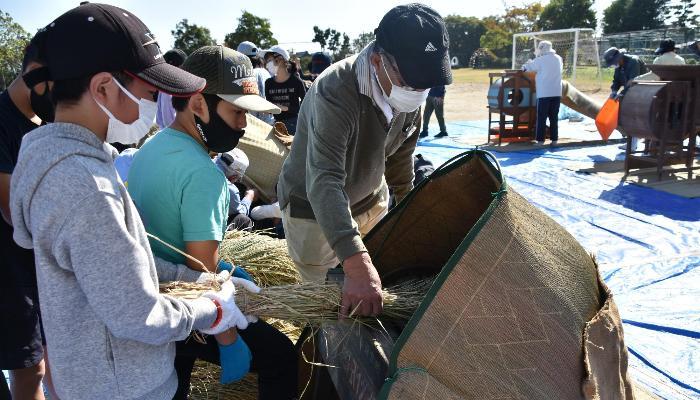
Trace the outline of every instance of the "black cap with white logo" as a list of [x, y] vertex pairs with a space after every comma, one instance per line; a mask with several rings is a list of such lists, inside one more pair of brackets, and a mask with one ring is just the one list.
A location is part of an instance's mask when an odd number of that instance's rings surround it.
[[85, 3], [63, 14], [47, 26], [46, 49], [46, 57], [50, 75], [52, 80], [76, 79], [100, 72], [124, 71], [156, 87], [161, 91], [177, 96], [187, 96], [198, 92], [204, 88], [206, 81], [165, 62], [159, 46], [154, 36], [141, 20], [130, 12], [114, 6], [95, 3]]
[[448, 53], [449, 45], [449, 39], [444, 20], [436, 11], [425, 5], [417, 3], [396, 6], [384, 16], [375, 32], [377, 44], [396, 59], [399, 71], [406, 84], [415, 89], [425, 89], [437, 86], [450, 84], [452, 80], [451, 67]]

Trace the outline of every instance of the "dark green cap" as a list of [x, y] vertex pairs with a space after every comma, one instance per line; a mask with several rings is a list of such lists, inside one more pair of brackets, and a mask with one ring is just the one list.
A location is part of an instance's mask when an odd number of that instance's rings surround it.
[[198, 49], [188, 56], [181, 68], [186, 71], [206, 79], [207, 83], [202, 93], [214, 94], [238, 107], [251, 111], [277, 114], [281, 112], [278, 107], [264, 99], [259, 92], [257, 80], [249, 57], [232, 49], [218, 45], [216, 46], [206, 46]]

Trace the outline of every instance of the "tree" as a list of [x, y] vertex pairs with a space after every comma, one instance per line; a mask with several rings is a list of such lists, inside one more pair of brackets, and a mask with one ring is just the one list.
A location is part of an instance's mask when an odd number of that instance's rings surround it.
[[603, 22], [603, 30], [606, 34], [624, 31], [623, 25], [623, 21], [629, 1], [630, 0], [614, 0], [604, 11]]
[[343, 34], [343, 40], [338, 51], [335, 56], [336, 56], [336, 59], [343, 59], [347, 57], [351, 54], [352, 54], [352, 48], [350, 40], [350, 38], [347, 34]]
[[543, 9], [537, 24], [540, 29], [545, 30], [549, 30], [575, 28], [589, 28], [596, 29], [597, 23], [595, 12], [592, 8], [594, 3], [593, 0], [551, 0]]
[[174, 43], [174, 47], [183, 51], [188, 55], [201, 47], [205, 46], [216, 45], [215, 41], [212, 39], [211, 34], [208, 28], [199, 26], [195, 24], [189, 24], [188, 19], [184, 19], [179, 22], [171, 33], [175, 39]]
[[313, 26], [314, 34], [312, 41], [318, 43], [324, 51], [327, 49], [334, 54], [336, 60], [344, 58], [352, 52], [349, 35], [330, 28], [322, 29], [317, 26]]
[[238, 20], [238, 25], [235, 31], [226, 35], [223, 43], [228, 47], [236, 49], [239, 44], [244, 41], [251, 41], [263, 49], [269, 48], [279, 43], [273, 36], [271, 29], [271, 25], [268, 19], [256, 16], [253, 14], [244, 10], [242, 15]]
[[445, 19], [446, 27], [450, 38], [449, 49], [450, 56], [457, 56], [462, 65], [466, 65], [474, 51], [480, 47], [480, 39], [486, 32], [486, 26], [482, 20], [474, 17], [466, 17], [455, 15], [448, 15]]
[[355, 53], [359, 53], [370, 43], [375, 40], [375, 36], [373, 32], [363, 32], [357, 38], [352, 41], [352, 47]]
[[670, 16], [676, 18], [671, 24], [676, 27], [684, 27], [691, 28], [698, 27], [698, 15], [696, 15], [694, 10], [696, 6], [695, 0], [678, 0], [673, 4], [668, 6]]
[[537, 27], [537, 20], [542, 11], [542, 5], [539, 3], [534, 3], [521, 7], [510, 7], [506, 9], [506, 13], [502, 16], [492, 16], [484, 18], [483, 22], [486, 28], [486, 33], [481, 37], [480, 41], [481, 47], [490, 49], [499, 57], [509, 57], [512, 44], [512, 35], [516, 33], [525, 32], [533, 32]]
[[668, 14], [668, 4], [669, 0], [631, 0], [627, 12], [627, 16], [626, 20], [629, 24], [627, 30], [643, 30], [663, 28], [665, 25], [665, 20]]
[[25, 49], [31, 39], [31, 35], [20, 25], [14, 21], [10, 15], [0, 10], [0, 88], [5, 89], [20, 72]]
[[523, 32], [531, 32], [538, 29], [537, 24], [537, 20], [543, 9], [542, 3], [536, 2], [537, 3], [528, 4], [521, 7], [512, 6], [507, 8], [502, 20], [505, 28], [514, 33]]
[[311, 42], [318, 42], [321, 47], [324, 51], [328, 43], [328, 40], [331, 34], [331, 29], [329, 28], [325, 30], [320, 29], [318, 26], [314, 26], [313, 29], [314, 33], [314, 37]]
[[665, 20], [668, 14], [668, 4], [669, 0], [614, 0], [608, 8], [604, 12], [603, 24], [604, 26], [604, 33], [610, 33], [631, 31], [655, 29], [664, 27]]

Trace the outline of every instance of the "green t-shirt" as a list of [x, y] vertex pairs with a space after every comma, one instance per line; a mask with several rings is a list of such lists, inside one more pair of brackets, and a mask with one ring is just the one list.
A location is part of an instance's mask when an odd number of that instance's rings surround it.
[[[142, 218], [146, 231], [181, 250], [185, 251], [185, 242], [193, 241], [222, 240], [226, 227], [229, 203], [229, 194], [225, 177], [212, 161], [203, 147], [191, 137], [184, 133], [167, 127], [158, 133], [136, 153], [128, 175], [128, 190]], [[170, 262], [184, 263], [185, 257], [149, 237], [153, 254]]]

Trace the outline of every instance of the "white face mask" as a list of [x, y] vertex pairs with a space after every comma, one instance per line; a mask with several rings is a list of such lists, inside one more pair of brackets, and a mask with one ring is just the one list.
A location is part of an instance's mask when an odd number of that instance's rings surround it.
[[106, 142], [111, 143], [134, 144], [139, 142], [150, 130], [154, 123], [157, 112], [157, 103], [146, 99], [138, 99], [121, 85], [114, 77], [113, 79], [118, 87], [133, 101], [137, 103], [139, 108], [139, 116], [137, 120], [129, 124], [123, 122], [118, 119], [104, 106], [95, 100], [98, 105], [109, 118], [109, 122], [107, 132]]
[[271, 60], [266, 63], [266, 68], [269, 73], [273, 76], [275, 76], [277, 72], [278, 66], [276, 65], [275, 64], [273, 60]]
[[400, 86], [396, 85], [392, 82], [382, 57], [382, 65], [387, 76], [392, 86], [391, 92], [388, 97], [379, 83], [379, 85], [385, 97], [392, 108], [400, 112], [413, 112], [424, 103], [428, 96], [429, 91], [428, 89], [422, 90], [409, 90]]

